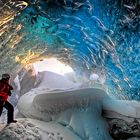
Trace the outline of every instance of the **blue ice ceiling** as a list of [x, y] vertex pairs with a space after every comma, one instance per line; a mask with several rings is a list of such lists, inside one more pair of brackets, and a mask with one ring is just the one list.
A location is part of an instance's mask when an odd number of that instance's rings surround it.
[[[16, 33], [23, 38], [17, 43], [14, 51], [16, 54], [22, 54], [21, 56], [25, 55], [30, 50], [35, 53], [39, 52], [41, 56], [50, 56], [52, 55], [57, 57], [61, 60], [71, 65], [75, 70], [78, 74], [82, 75], [83, 73], [89, 76], [93, 71], [95, 72], [104, 74], [106, 77], [106, 81], [105, 83], [108, 87], [109, 91], [113, 94], [122, 94], [126, 96], [131, 99], [140, 100], [140, 4], [139, 0], [26, 0], [28, 6], [24, 9], [16, 14], [13, 21], [11, 25], [20, 25], [23, 27]], [[18, 5], [15, 9], [18, 11]]]

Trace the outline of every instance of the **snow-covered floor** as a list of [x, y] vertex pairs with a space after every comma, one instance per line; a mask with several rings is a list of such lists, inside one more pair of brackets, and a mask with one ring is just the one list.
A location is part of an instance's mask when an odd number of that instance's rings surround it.
[[[14, 124], [14, 123], [9, 125], [2, 129], [4, 130], [0, 132], [0, 139], [3, 140], [30, 140], [63, 140], [67, 139], [68, 140], [80, 140], [80, 138], [78, 137], [66, 128], [54, 122], [52, 122], [50, 123], [37, 120], [29, 119], [25, 118], [27, 119], [18, 119], [18, 122]], [[1, 126], [4, 127], [4, 126], [5, 125]]]

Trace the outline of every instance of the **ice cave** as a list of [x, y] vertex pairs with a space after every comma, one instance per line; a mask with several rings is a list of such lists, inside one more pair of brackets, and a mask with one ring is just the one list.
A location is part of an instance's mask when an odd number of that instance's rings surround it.
[[4, 109], [0, 118], [0, 140], [140, 140], [140, 0], [0, 0], [0, 76], [4, 73], [9, 73], [11, 77], [10, 82], [14, 89], [8, 100], [14, 107], [14, 115], [17, 121], [16, 123], [6, 124], [7, 111]]

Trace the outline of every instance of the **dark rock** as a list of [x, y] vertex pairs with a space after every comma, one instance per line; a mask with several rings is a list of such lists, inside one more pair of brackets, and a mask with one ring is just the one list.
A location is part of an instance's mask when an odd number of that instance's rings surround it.
[[110, 129], [110, 134], [114, 140], [125, 140], [129, 138], [136, 137], [140, 137], [140, 120], [137, 119], [136, 121], [136, 119], [132, 122], [124, 121], [126, 120], [116, 119], [108, 119], [108, 121]]

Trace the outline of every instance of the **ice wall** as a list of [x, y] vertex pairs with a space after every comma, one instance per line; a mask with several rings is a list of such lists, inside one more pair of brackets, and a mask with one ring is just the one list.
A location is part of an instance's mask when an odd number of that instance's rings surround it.
[[138, 0], [96, 0], [24, 0], [27, 2], [19, 1], [1, 0], [0, 4], [1, 10], [0, 19], [1, 17], [0, 26], [1, 33], [0, 36], [1, 51], [0, 55], [1, 61], [0, 73], [7, 72], [12, 73], [14, 77], [19, 72], [21, 68], [31, 63], [33, 63], [49, 56], [55, 56], [72, 67], [80, 76], [85, 73], [89, 76], [95, 69], [106, 75], [106, 80], [105, 82], [111, 94], [115, 94], [120, 97], [139, 100], [139, 81], [140, 77], [139, 72], [139, 36], [140, 30], [139, 26], [140, 4]]

